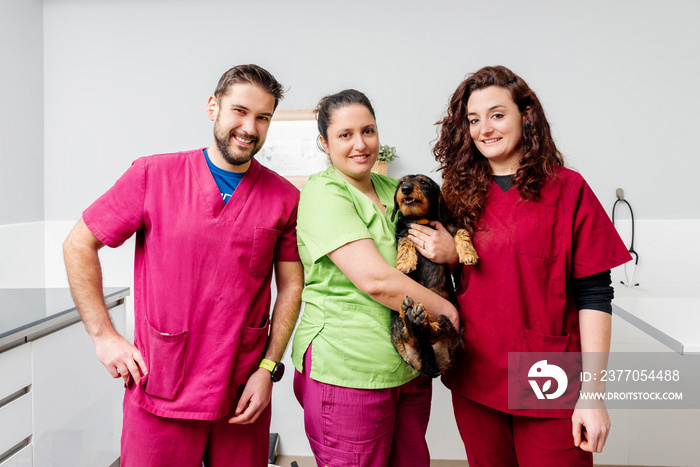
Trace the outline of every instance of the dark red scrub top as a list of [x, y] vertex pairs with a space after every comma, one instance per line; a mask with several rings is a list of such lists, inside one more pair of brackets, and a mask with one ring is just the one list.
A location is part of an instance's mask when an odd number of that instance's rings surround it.
[[514, 187], [504, 192], [492, 181], [484, 211], [476, 228], [473, 241], [481, 259], [474, 267], [464, 267], [457, 293], [465, 332], [465, 347], [454, 366], [442, 377], [446, 386], [463, 397], [504, 412], [543, 417], [569, 417], [572, 410], [528, 410], [508, 408], [508, 352], [581, 352], [578, 314], [571, 291], [567, 287], [568, 281], [605, 271], [629, 261], [631, 257], [603, 208], [581, 175], [569, 169], [558, 168], [542, 189], [537, 201], [522, 201]]

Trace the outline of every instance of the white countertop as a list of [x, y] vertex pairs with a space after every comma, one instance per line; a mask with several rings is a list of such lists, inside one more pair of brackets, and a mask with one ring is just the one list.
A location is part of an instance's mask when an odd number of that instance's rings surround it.
[[639, 287], [629, 288], [621, 284], [613, 284], [615, 289], [615, 297], [613, 301], [613, 313], [617, 315], [680, 354], [700, 354], [700, 284], [692, 283], [642, 283]]
[[[80, 317], [74, 304], [68, 288], [31, 288], [23, 289], [15, 288], [9, 289], [0, 287], [0, 351], [7, 349], [42, 336], [58, 328], [80, 321]], [[110, 287], [104, 289], [105, 302], [109, 307], [129, 294], [129, 288], [123, 287]]]

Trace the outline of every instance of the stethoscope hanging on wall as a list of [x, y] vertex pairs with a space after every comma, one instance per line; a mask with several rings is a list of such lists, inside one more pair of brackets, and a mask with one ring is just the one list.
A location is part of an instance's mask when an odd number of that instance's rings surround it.
[[629, 262], [625, 263], [623, 267], [625, 276], [625, 281], [619, 281], [624, 285], [631, 288], [640, 285], [636, 281], [638, 270], [639, 255], [634, 249], [634, 234], [635, 232], [634, 217], [631, 205], [624, 199], [624, 192], [622, 188], [618, 188], [616, 191], [617, 199], [614, 204], [612, 210], [612, 223], [615, 224], [615, 210], [618, 203], [625, 203], [629, 209], [631, 218], [631, 238], [629, 252], [634, 258], [633, 271], [631, 277], [628, 274], [628, 266]]

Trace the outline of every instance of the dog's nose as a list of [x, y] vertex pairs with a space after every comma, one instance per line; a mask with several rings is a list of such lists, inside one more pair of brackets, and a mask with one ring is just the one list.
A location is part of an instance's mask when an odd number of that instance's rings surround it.
[[408, 184], [403, 184], [401, 188], [401, 190], [404, 195], [408, 195], [412, 193], [413, 189], [413, 186]]

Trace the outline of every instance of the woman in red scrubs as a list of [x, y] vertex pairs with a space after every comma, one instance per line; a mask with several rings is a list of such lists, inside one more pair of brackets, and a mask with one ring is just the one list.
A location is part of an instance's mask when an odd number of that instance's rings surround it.
[[[508, 352], [582, 352], [584, 369], [588, 363], [586, 355], [606, 356], [610, 345], [612, 292], [609, 270], [629, 260], [629, 254], [595, 195], [579, 174], [565, 168], [540, 102], [528, 85], [508, 69], [500, 66], [482, 68], [461, 83], [451, 98], [434, 154], [443, 172], [443, 194], [461, 226], [473, 230], [473, 241], [481, 259], [476, 266], [462, 268], [458, 295], [466, 346], [455, 364], [442, 378], [452, 393], [455, 416], [471, 467], [488, 466], [592, 466], [592, 452], [601, 452], [611, 424], [605, 404], [565, 409], [509, 408]], [[410, 233], [420, 252], [434, 261], [458, 265], [453, 243], [442, 227], [415, 226]], [[581, 391], [596, 392], [605, 388], [597, 381], [581, 387]]]

